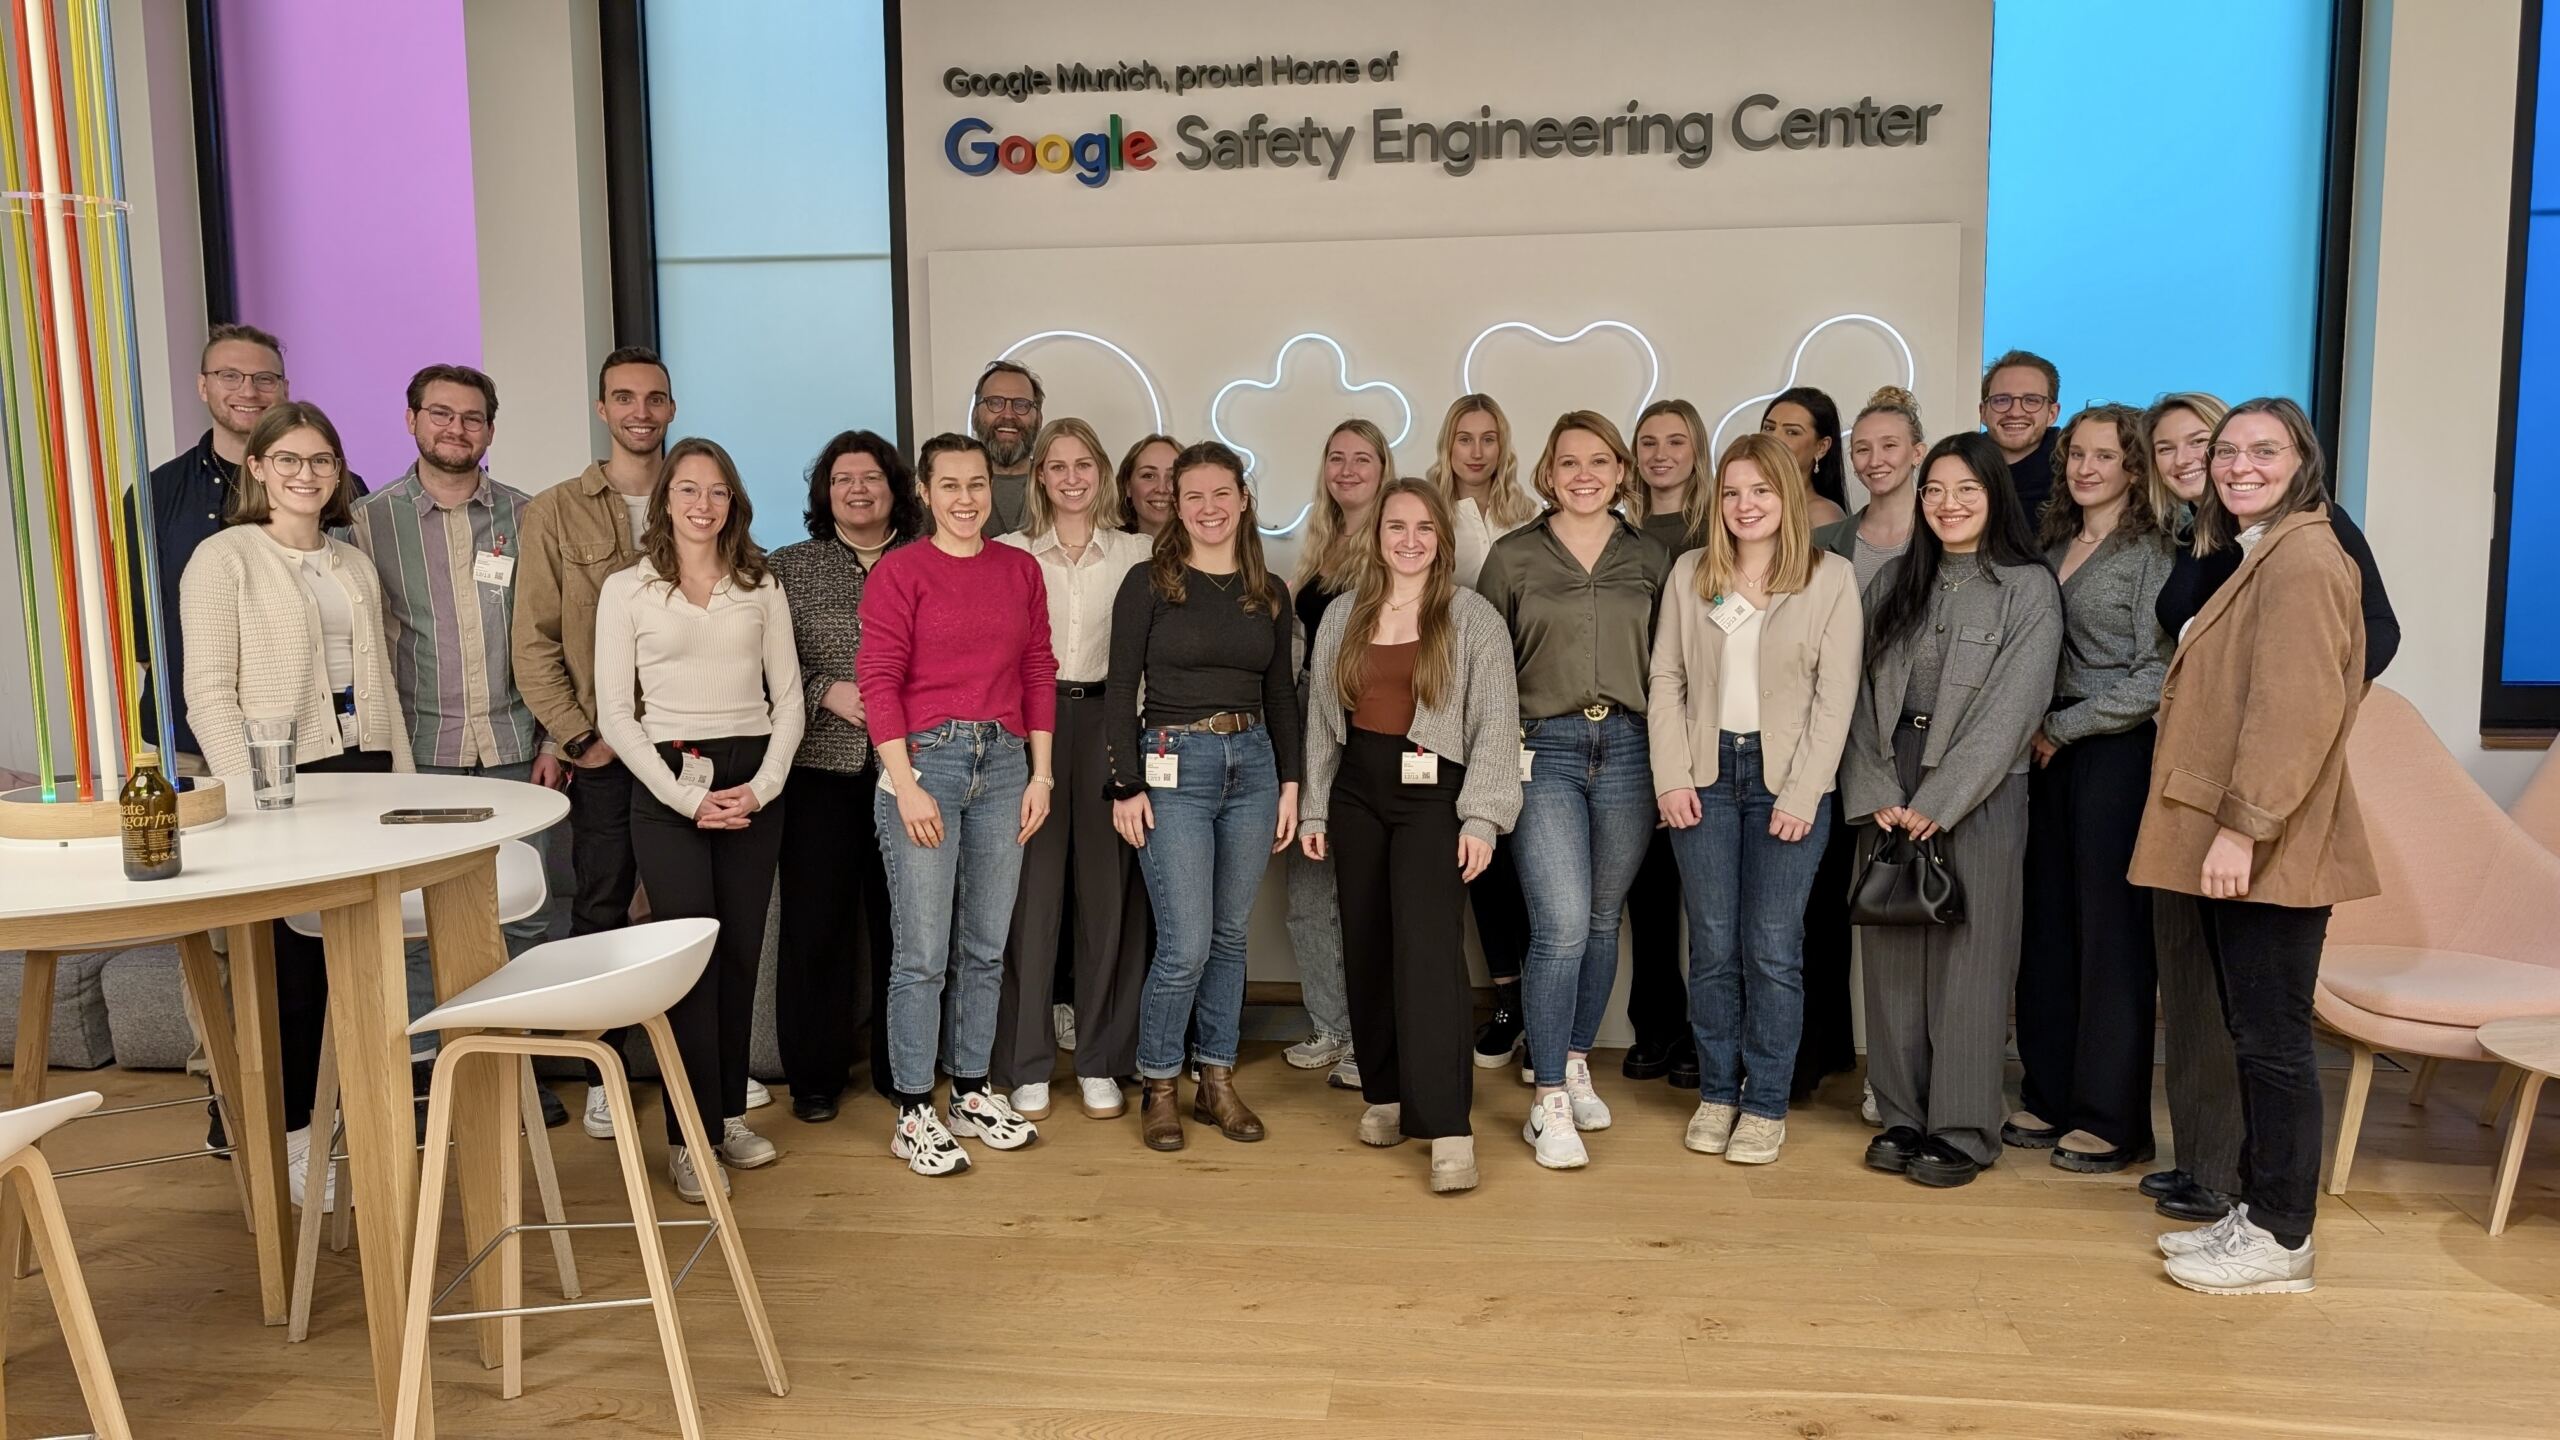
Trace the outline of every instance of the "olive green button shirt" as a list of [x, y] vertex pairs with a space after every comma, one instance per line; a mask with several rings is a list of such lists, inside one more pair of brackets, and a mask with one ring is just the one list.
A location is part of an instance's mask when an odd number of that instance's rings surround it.
[[1621, 518], [1596, 566], [1588, 572], [1554, 536], [1546, 518], [1496, 540], [1478, 577], [1477, 590], [1501, 614], [1513, 637], [1522, 718], [1541, 719], [1578, 712], [1594, 704], [1609, 704], [1639, 715], [1646, 713], [1653, 621], [1672, 558], [1663, 545]]

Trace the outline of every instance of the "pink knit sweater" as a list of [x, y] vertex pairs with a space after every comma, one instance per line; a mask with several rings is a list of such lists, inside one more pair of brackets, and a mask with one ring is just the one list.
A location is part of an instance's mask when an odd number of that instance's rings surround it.
[[863, 589], [856, 677], [871, 735], [884, 739], [907, 737], [953, 719], [1000, 722], [1013, 734], [1055, 730], [1056, 664], [1051, 648], [1044, 580], [1036, 560], [1020, 548], [989, 543], [975, 556], [959, 559], [927, 540], [894, 549], [876, 565]]

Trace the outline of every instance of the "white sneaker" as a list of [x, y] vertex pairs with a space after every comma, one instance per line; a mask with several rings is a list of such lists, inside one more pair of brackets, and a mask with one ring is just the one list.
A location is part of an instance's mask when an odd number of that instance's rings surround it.
[[1564, 1089], [1570, 1100], [1570, 1107], [1575, 1127], [1579, 1130], [1594, 1131], [1608, 1129], [1612, 1123], [1611, 1111], [1595, 1092], [1587, 1059], [1567, 1059]]
[[773, 1103], [770, 1091], [759, 1081], [749, 1077], [746, 1085], [745, 1096], [746, 1109], [752, 1110], [765, 1107]]
[[[693, 1204], [705, 1204], [705, 1195], [687, 1147], [675, 1146], [669, 1149], [669, 1177], [680, 1199]], [[717, 1176], [725, 1197], [729, 1192], [729, 1182], [725, 1172], [715, 1161], [712, 1169]]]
[[1075, 1051], [1077, 1044], [1076, 1017], [1072, 1006], [1065, 1004], [1052, 1004], [1053, 1036], [1058, 1050], [1070, 1052]]
[[1684, 1138], [1685, 1147], [1700, 1154], [1719, 1155], [1726, 1153], [1731, 1135], [1739, 1115], [1737, 1105], [1701, 1101], [1688, 1124]]
[[1125, 1113], [1126, 1103], [1118, 1080], [1108, 1077], [1078, 1077], [1082, 1108], [1089, 1117], [1099, 1119], [1113, 1118]]
[[1357, 1136], [1361, 1143], [1372, 1147], [1387, 1148], [1402, 1144], [1406, 1138], [1401, 1129], [1401, 1103], [1370, 1105], [1364, 1112], [1359, 1122]]
[[1521, 1054], [1521, 1061], [1519, 1071], [1519, 1079], [1521, 1084], [1531, 1086], [1536, 1084], [1534, 1069], [1527, 1057], [1527, 1052], [1524, 1044]]
[[2301, 1293], [2313, 1290], [2313, 1247], [2308, 1238], [2299, 1250], [2285, 1249], [2268, 1231], [2243, 1218], [2214, 1243], [2200, 1250], [2164, 1261], [2168, 1277], [2187, 1289], [2210, 1294], [2250, 1294]]
[[1025, 1117], [1035, 1120], [1047, 1118], [1051, 1110], [1050, 1085], [1046, 1082], [1035, 1082], [1015, 1087], [1008, 1101], [1014, 1111]]
[[719, 1157], [726, 1165], [742, 1169], [757, 1168], [772, 1163], [780, 1157], [774, 1144], [749, 1129], [742, 1118], [733, 1118], [725, 1120], [723, 1137], [715, 1147]]
[[2157, 1236], [2158, 1249], [2163, 1256], [2172, 1258], [2182, 1255], [2198, 1253], [2218, 1243], [2223, 1235], [2246, 1218], [2247, 1205], [2243, 1202], [2237, 1204], [2221, 1218], [2207, 1225], [2190, 1229], [2170, 1231]]
[[1292, 1067], [1311, 1070], [1328, 1068], [1351, 1050], [1350, 1040], [1332, 1038], [1319, 1033], [1287, 1048], [1284, 1052], [1284, 1058]]
[[968, 1154], [945, 1126], [940, 1115], [931, 1104], [900, 1108], [890, 1147], [893, 1156], [906, 1161], [912, 1172], [926, 1176], [942, 1176], [966, 1171], [971, 1166]]
[[1859, 1113], [1862, 1120], [1871, 1127], [1882, 1127], [1883, 1120], [1872, 1082], [1862, 1082], [1863, 1094]]
[[1037, 1138], [1036, 1127], [1002, 1097], [990, 1089], [978, 1089], [955, 1095], [950, 1103], [949, 1128], [955, 1135], [980, 1137], [993, 1149], [1012, 1150], [1029, 1145]]
[[591, 1138], [609, 1140], [615, 1135], [613, 1118], [608, 1102], [608, 1092], [604, 1086], [591, 1085], [587, 1087], [582, 1117], [582, 1129]]
[[1572, 1169], [1587, 1166], [1589, 1157], [1574, 1124], [1570, 1097], [1560, 1090], [1548, 1094], [1534, 1104], [1523, 1130], [1523, 1138], [1534, 1147], [1537, 1164], [1548, 1169]]
[[1778, 1158], [1786, 1133], [1785, 1121], [1745, 1113], [1731, 1133], [1725, 1156], [1729, 1162], [1755, 1165], [1772, 1163]]
[[1347, 1045], [1342, 1054], [1329, 1071], [1326, 1082], [1330, 1088], [1354, 1091], [1361, 1090], [1362, 1082], [1356, 1056]]
[[[287, 1132], [285, 1137], [288, 1166], [289, 1193], [292, 1203], [298, 1207], [305, 1205], [311, 1145], [312, 1129], [307, 1127]], [[324, 1176], [319, 1205], [325, 1210], [329, 1208], [334, 1197], [334, 1167], [323, 1154]]]

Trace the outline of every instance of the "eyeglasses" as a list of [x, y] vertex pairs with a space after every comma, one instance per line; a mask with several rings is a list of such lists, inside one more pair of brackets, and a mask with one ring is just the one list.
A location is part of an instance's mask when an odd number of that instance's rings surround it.
[[444, 405], [431, 405], [418, 412], [424, 416], [435, 429], [449, 429], [458, 422], [466, 434], [480, 433], [488, 428], [490, 420], [486, 414], [475, 411], [457, 411]]
[[315, 478], [326, 480], [336, 477], [341, 469], [341, 458], [332, 453], [322, 452], [307, 457], [293, 452], [274, 451], [264, 457], [265, 465], [281, 478], [298, 478], [304, 474], [306, 466]]
[[1026, 417], [1038, 412], [1038, 402], [1032, 399], [983, 396], [976, 402], [992, 414], [1000, 415], [1009, 414], [1019, 417]]
[[2209, 453], [2214, 464], [2226, 466], [2235, 463], [2244, 454], [2255, 463], [2262, 465], [2272, 464], [2279, 456], [2296, 447], [2272, 442], [2261, 442], [2245, 448], [2226, 442], [2213, 445]]
[[726, 504], [732, 499], [732, 491], [725, 486], [705, 487], [688, 481], [669, 486], [670, 499], [683, 502], [690, 502], [707, 497], [719, 503]]
[[1960, 482], [1952, 486], [1936, 483], [1923, 484], [1920, 494], [1923, 503], [1934, 506], [1959, 505], [1970, 507], [1983, 501], [1988, 494], [1984, 486], [1973, 482]]
[[1984, 403], [1997, 412], [2006, 413], [2016, 407], [2022, 406], [2030, 411], [2042, 409], [2052, 404], [2053, 396], [2031, 393], [2023, 394], [1997, 393], [1985, 397]]
[[225, 389], [238, 390], [246, 383], [261, 392], [272, 392], [282, 388], [286, 377], [280, 372], [268, 371], [246, 372], [227, 367], [208, 371], [200, 371], [200, 375], [214, 379]]

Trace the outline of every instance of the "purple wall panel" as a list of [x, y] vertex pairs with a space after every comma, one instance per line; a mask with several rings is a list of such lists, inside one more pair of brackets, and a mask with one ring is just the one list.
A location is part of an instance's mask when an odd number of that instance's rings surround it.
[[462, 0], [225, 0], [219, 7], [223, 108], [241, 319], [275, 332], [285, 343], [293, 396], [322, 405], [340, 430], [352, 463], [375, 487], [394, 479], [416, 458], [403, 424], [405, 381], [427, 362], [480, 364], [481, 335], [466, 46]]

